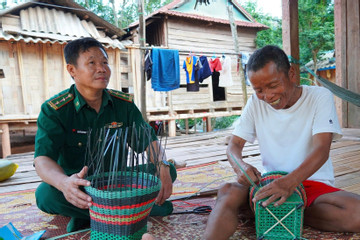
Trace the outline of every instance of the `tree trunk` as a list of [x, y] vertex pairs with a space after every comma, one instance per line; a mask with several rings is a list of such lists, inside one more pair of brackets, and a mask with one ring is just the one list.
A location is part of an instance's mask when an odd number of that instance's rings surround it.
[[116, 27], [119, 27], [119, 24], [117, 14], [115, 3], [115, 2], [114, 0], [110, 0], [111, 4], [112, 4], [112, 8], [114, 17], [114, 22]]

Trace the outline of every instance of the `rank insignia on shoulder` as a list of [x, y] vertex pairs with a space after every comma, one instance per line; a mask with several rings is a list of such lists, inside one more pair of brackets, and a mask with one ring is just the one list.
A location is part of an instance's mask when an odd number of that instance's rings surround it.
[[105, 127], [110, 128], [118, 128], [124, 125], [123, 124], [122, 122], [112, 122], [105, 125], [107, 126]]
[[61, 95], [47, 102], [53, 109], [57, 110], [64, 106], [68, 103], [72, 101], [74, 98], [73, 94], [69, 93], [65, 93]]
[[108, 89], [108, 92], [110, 95], [123, 100], [128, 102], [132, 102], [133, 100], [133, 95], [119, 91], [114, 90], [110, 89]]

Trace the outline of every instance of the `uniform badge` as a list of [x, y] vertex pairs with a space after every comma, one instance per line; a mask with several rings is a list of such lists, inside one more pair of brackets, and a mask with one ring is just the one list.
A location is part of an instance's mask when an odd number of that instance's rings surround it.
[[124, 125], [123, 124], [122, 122], [112, 122], [105, 125], [107, 126], [105, 127], [110, 128], [119, 128]]

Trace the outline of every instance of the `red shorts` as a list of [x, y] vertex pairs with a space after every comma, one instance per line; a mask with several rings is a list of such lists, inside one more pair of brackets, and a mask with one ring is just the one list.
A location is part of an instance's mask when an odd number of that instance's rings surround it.
[[307, 199], [307, 203], [306, 207], [308, 207], [320, 196], [324, 194], [340, 191], [342, 191], [342, 190], [328, 185], [321, 182], [314, 181], [310, 180], [305, 180], [303, 183], [303, 185], [305, 189]]

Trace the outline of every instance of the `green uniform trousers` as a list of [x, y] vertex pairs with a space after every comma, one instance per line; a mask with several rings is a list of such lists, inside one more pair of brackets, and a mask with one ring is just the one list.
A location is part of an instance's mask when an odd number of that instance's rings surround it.
[[[67, 201], [64, 196], [63, 193], [52, 186], [48, 184], [43, 182], [38, 187], [35, 193], [36, 201], [38, 208], [44, 212], [51, 214], [54, 214], [71, 217], [83, 219], [88, 219], [90, 218], [88, 209], [81, 209], [76, 207]], [[164, 215], [169, 215], [172, 211], [172, 204], [170, 203], [171, 208], [171, 212], [169, 214], [169, 204], [165, 204], [161, 206], [155, 205], [154, 206], [150, 214], [151, 216]], [[173, 164], [170, 163], [170, 174], [173, 182], [176, 180], [177, 174], [176, 170]], [[153, 173], [155, 172], [154, 164], [152, 165]]]

